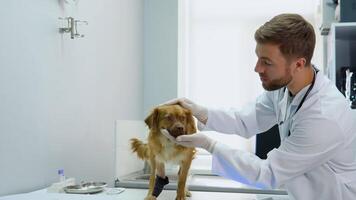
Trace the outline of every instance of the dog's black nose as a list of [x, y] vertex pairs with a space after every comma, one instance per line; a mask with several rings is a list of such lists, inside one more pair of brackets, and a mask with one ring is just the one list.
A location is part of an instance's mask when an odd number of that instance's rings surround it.
[[175, 126], [174, 128], [169, 131], [170, 133], [173, 137], [177, 137], [181, 135], [184, 135], [185, 129], [183, 125], [177, 125], [179, 126]]
[[182, 135], [185, 134], [185, 129], [183, 125], [182, 126], [178, 126], [175, 128], [178, 135]]
[[183, 126], [179, 126], [178, 128], [177, 126], [177, 131], [179, 132], [183, 132], [184, 131], [184, 127]]

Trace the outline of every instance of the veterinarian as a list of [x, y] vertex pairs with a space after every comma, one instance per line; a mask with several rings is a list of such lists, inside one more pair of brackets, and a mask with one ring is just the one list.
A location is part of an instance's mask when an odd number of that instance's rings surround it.
[[[286, 188], [291, 199], [304, 200], [347, 200], [356, 199], [356, 119], [352, 116], [350, 107], [347, 101], [330, 80], [325, 77], [311, 62], [315, 44], [315, 35], [312, 25], [299, 15], [293, 14], [281, 14], [273, 18], [260, 27], [255, 33], [257, 62], [254, 70], [260, 77], [265, 92], [257, 98], [254, 106], [246, 107], [239, 111], [233, 110], [228, 111], [208, 109], [184, 98], [171, 100], [165, 104], [178, 104], [190, 110], [199, 121], [198, 126], [202, 132], [191, 135], [186, 135], [172, 138], [166, 130], [161, 131], [171, 140], [182, 146], [203, 148], [212, 153], [213, 159], [212, 169], [214, 173], [234, 180], [266, 189], [277, 188]], [[215, 131], [228, 134], [235, 134], [248, 138], [268, 130], [278, 123], [281, 142], [280, 147], [269, 152], [266, 161], [251, 153], [231, 148], [209, 137], [203, 131]]]

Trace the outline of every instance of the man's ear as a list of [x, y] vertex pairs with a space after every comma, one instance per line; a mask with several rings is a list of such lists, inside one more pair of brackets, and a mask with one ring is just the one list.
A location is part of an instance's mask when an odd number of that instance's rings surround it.
[[156, 129], [157, 131], [158, 127], [158, 110], [156, 107], [146, 118], [145, 120], [144, 120], [146, 124], [149, 128], [150, 129]]
[[186, 126], [187, 131], [187, 134], [192, 134], [197, 132], [195, 121], [190, 110], [187, 110], [186, 113], [187, 123], [187, 128]]
[[306, 59], [303, 57], [299, 58], [297, 58], [295, 65], [297, 70], [299, 71], [305, 67], [306, 63]]

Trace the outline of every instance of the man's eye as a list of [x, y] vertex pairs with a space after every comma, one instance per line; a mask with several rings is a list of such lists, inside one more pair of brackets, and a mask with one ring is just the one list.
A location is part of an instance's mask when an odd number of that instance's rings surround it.
[[268, 61], [264, 60], [266, 61], [263, 61], [264, 64], [269, 66], [273, 64], [272, 63]]

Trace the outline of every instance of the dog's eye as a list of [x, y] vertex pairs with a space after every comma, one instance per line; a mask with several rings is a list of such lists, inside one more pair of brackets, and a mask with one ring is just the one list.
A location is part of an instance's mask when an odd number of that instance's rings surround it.
[[174, 120], [173, 119], [173, 116], [171, 115], [166, 115], [165, 118], [166, 119], [170, 121]]
[[182, 121], [185, 121], [186, 117], [185, 116], [181, 116], [178, 118]]

